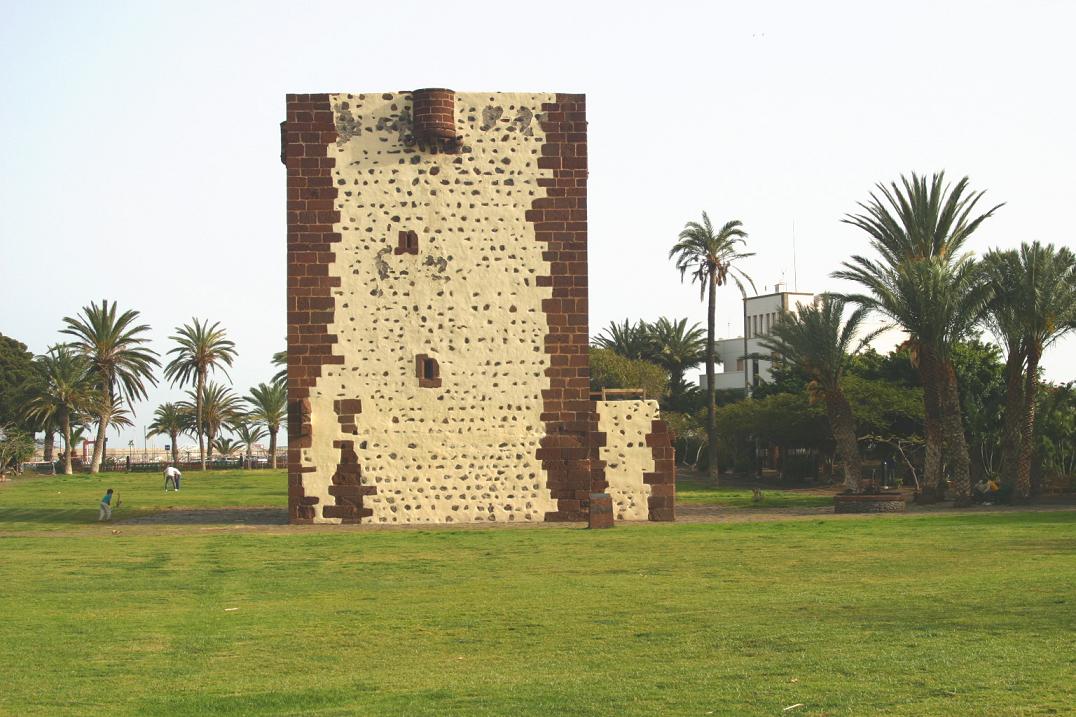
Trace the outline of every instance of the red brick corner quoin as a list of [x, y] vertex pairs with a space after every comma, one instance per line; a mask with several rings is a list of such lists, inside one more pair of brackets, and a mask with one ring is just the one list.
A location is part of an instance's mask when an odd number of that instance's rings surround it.
[[550, 386], [542, 391], [543, 405], [541, 417], [546, 433], [536, 454], [547, 474], [547, 483], [558, 509], [545, 515], [546, 521], [578, 521], [587, 520], [589, 493], [605, 489], [603, 463], [597, 458], [602, 436], [598, 433], [596, 406], [589, 398], [588, 327], [587, 210], [587, 127], [584, 95], [556, 94], [556, 102], [543, 104], [540, 124], [546, 137], [537, 166], [552, 171], [552, 176], [537, 180], [546, 190], [546, 196], [534, 199], [525, 217], [534, 227], [536, 240], [545, 245], [542, 258], [550, 263], [550, 275], [537, 277], [538, 285], [552, 287], [552, 297], [541, 302], [550, 329], [543, 343], [551, 363], [546, 371]]
[[675, 482], [676, 478], [674, 437], [667, 424], [661, 420], [653, 420], [651, 424], [651, 432], [645, 436], [645, 444], [650, 447], [655, 467], [653, 472], [643, 474], [643, 482], [651, 486], [651, 493], [648, 499], [648, 521], [675, 521]]
[[309, 402], [310, 392], [326, 364], [343, 363], [343, 357], [333, 355], [332, 348], [338, 338], [328, 332], [334, 318], [335, 304], [332, 289], [340, 286], [340, 279], [329, 276], [329, 268], [335, 257], [332, 246], [342, 239], [333, 226], [341, 220], [335, 205], [337, 193], [332, 176], [335, 159], [328, 157], [328, 146], [338, 138], [328, 94], [288, 94], [286, 100], [287, 119], [282, 131], [283, 155], [287, 169], [287, 307], [289, 438], [288, 455], [289, 515], [292, 523], [312, 523], [318, 498], [304, 496], [302, 473], [317, 468], [301, 466], [301, 450], [312, 446]]

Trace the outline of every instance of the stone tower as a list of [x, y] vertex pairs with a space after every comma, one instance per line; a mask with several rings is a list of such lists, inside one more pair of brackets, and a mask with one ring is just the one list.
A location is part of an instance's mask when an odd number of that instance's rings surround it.
[[584, 520], [591, 492], [606, 489], [598, 407], [589, 397], [587, 275], [587, 128], [584, 96], [563, 94], [467, 93], [428, 89], [387, 93], [287, 95], [287, 120], [282, 125], [282, 158], [287, 166], [288, 248], [289, 505], [292, 522], [379, 522], [383, 523]]

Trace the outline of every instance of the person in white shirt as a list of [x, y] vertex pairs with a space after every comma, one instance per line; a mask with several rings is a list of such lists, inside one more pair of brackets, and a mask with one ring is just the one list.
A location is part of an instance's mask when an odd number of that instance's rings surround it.
[[173, 466], [167, 466], [164, 471], [164, 490], [167, 491], [169, 483], [172, 483], [176, 491], [180, 491], [180, 480], [182, 476], [181, 472]]

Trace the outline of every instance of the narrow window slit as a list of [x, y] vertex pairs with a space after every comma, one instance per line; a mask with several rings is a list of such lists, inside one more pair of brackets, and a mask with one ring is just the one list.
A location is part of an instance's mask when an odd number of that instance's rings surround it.
[[418, 237], [416, 232], [412, 230], [400, 230], [398, 236], [398, 245], [394, 251], [394, 255], [407, 254], [418, 255]]
[[416, 356], [416, 375], [418, 379], [420, 387], [427, 388], [436, 388], [441, 387], [441, 380], [438, 361], [424, 354], [420, 354]]

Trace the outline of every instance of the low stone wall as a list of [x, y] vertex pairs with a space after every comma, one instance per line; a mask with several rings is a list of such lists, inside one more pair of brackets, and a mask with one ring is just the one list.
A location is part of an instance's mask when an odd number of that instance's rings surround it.
[[604, 463], [605, 492], [611, 496], [614, 517], [618, 520], [670, 521], [675, 519], [674, 503], [675, 489], [675, 464], [672, 437], [666, 424], [661, 420], [657, 401], [648, 400], [596, 401], [599, 431], [605, 438], [599, 451], [600, 458]]
[[885, 493], [883, 494], [844, 495], [834, 496], [835, 513], [880, 513], [905, 512], [905, 500], [902, 494], [896, 493]]

